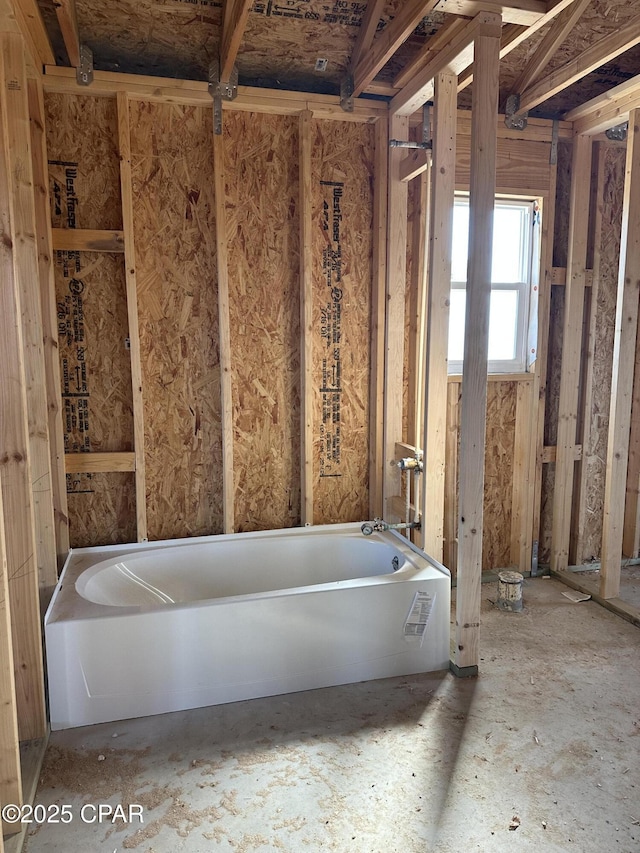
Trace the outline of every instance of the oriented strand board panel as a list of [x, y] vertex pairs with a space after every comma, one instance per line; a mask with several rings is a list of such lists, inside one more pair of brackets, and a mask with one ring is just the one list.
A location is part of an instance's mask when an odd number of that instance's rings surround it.
[[517, 388], [516, 382], [489, 381], [487, 387], [487, 420], [486, 424], [483, 546], [483, 571], [511, 566], [510, 546], [511, 542], [511, 511]]
[[585, 526], [584, 550], [580, 558], [581, 563], [601, 556], [601, 545], [611, 383], [622, 216], [622, 206], [625, 166], [625, 149], [609, 147], [605, 155], [604, 196], [601, 200], [602, 206], [602, 230], [600, 248], [600, 272], [595, 330], [592, 405], [591, 412], [586, 415], [591, 418], [590, 444], [585, 453], [588, 467], [587, 482], [587, 522]]
[[204, 535], [222, 531], [221, 475], [220, 385], [218, 343], [215, 230], [212, 153], [212, 110], [202, 108], [139, 102], [130, 103], [135, 245], [143, 383], [148, 530], [152, 539]]
[[[54, 252], [64, 441], [66, 452], [131, 451], [133, 434], [130, 359], [127, 344], [128, 328], [124, 272], [122, 255], [69, 251]], [[121, 209], [115, 101], [88, 97], [47, 95], [45, 100], [52, 225], [59, 229], [121, 229]], [[67, 476], [71, 546], [135, 540], [135, 505], [123, 498], [121, 481], [113, 475], [101, 475], [98, 488], [89, 475]]]
[[372, 236], [374, 136], [372, 126], [347, 123], [313, 121], [312, 126], [312, 202], [314, 274], [313, 279], [313, 315], [314, 337], [313, 369], [315, 397], [314, 418], [314, 518], [315, 523], [343, 522], [364, 519], [368, 514], [369, 380], [372, 262]]
[[136, 542], [135, 477], [134, 473], [97, 473], [89, 474], [67, 475], [68, 490], [67, 495], [71, 525], [72, 547], [88, 547], [100, 545]]
[[235, 527], [237, 531], [288, 527], [300, 524], [300, 324], [298, 188], [298, 118], [227, 112], [224, 117], [227, 239], [228, 243], [231, 356], [232, 373]]

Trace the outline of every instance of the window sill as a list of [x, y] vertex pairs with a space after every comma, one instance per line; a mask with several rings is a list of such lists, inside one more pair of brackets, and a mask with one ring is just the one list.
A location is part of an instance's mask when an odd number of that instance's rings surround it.
[[[492, 373], [488, 374], [488, 381], [501, 382], [529, 382], [533, 381], [534, 376], [533, 372], [523, 373]], [[448, 374], [448, 382], [459, 383], [462, 381], [462, 374], [456, 373], [458, 374]]]

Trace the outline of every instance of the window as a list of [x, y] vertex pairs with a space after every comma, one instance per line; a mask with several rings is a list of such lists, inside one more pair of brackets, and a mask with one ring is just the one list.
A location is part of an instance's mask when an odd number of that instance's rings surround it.
[[[494, 210], [493, 252], [488, 355], [490, 373], [524, 372], [528, 366], [528, 337], [532, 291], [532, 285], [537, 284], [539, 225], [538, 208], [536, 202], [497, 199]], [[462, 373], [464, 341], [469, 215], [469, 198], [457, 197], [454, 206], [453, 223], [451, 288], [448, 356], [450, 373]]]

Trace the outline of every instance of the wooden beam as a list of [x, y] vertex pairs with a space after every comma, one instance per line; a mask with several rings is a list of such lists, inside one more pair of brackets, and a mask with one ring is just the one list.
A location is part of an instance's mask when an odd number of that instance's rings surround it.
[[574, 123], [575, 131], [581, 134], [595, 135], [604, 131], [609, 128], [628, 121], [630, 110], [640, 108], [640, 74], [632, 78], [567, 113], [566, 119]]
[[134, 230], [133, 197], [131, 163], [130, 127], [128, 99], [126, 93], [117, 93], [117, 104], [118, 137], [120, 161], [120, 178], [124, 243], [124, 255], [128, 324], [130, 347], [132, 394], [135, 466], [136, 507], [137, 541], [147, 541], [148, 535], [147, 529], [144, 412], [142, 370], [139, 327]]
[[424, 508], [421, 547], [437, 560], [443, 560], [447, 410], [448, 346], [452, 243], [456, 160], [457, 77], [452, 74], [440, 73], [435, 78], [435, 102], [434, 107], [432, 185], [429, 239], [429, 272], [427, 325], [424, 372], [425, 382], [425, 405], [424, 418], [425, 452], [421, 502]]
[[570, 205], [568, 266], [565, 295], [562, 361], [558, 410], [557, 451], [553, 505], [551, 564], [554, 571], [566, 570], [568, 565], [571, 513], [574, 478], [578, 396], [581, 357], [585, 276], [587, 252], [590, 182], [584, 177], [591, 174], [592, 143], [589, 137], [576, 136], [574, 140]]
[[383, 517], [383, 500], [384, 436], [383, 430], [384, 406], [385, 320], [387, 252], [387, 222], [389, 135], [387, 118], [378, 120], [375, 126], [375, 154], [373, 184], [373, 272], [371, 306], [370, 420], [369, 443], [369, 509], [371, 517]]
[[8, 34], [3, 41], [3, 79], [6, 86], [4, 140], [6, 146], [10, 185], [11, 233], [16, 281], [19, 288], [22, 315], [24, 358], [29, 426], [29, 452], [32, 481], [38, 569], [42, 586], [49, 587], [57, 583], [57, 569], [47, 405], [45, 394], [46, 378], [44, 359], [42, 312], [39, 284], [39, 255], [36, 237], [36, 222], [27, 81], [22, 38]]
[[399, 169], [399, 179], [404, 182], [408, 182], [427, 171], [431, 162], [431, 151], [418, 149], [407, 154], [402, 158]]
[[354, 82], [354, 97], [359, 96], [382, 68], [415, 29], [423, 18], [434, 8], [439, 0], [405, 0], [399, 12], [393, 20], [378, 36], [374, 41], [370, 50], [363, 56], [353, 70]]
[[223, 15], [223, 23], [220, 56], [220, 82], [229, 82], [244, 33], [252, 4], [252, 0], [224, 0]]
[[499, 15], [505, 23], [511, 23], [523, 26], [530, 26], [538, 22], [547, 12], [547, 3], [542, 0], [519, 0], [519, 2], [503, 3], [498, 0], [439, 0], [433, 11], [454, 15], [461, 15], [472, 18], [483, 12]]
[[15, 121], [14, 110], [8, 103], [11, 92], [6, 81], [14, 79], [13, 68], [16, 55], [22, 55], [22, 37], [16, 34], [2, 34], [0, 38], [0, 120], [3, 139], [0, 148], [0, 315], [3, 319], [3, 331], [0, 337], [0, 411], [2, 415], [2, 431], [0, 435], [0, 480], [4, 510], [5, 542], [13, 643], [13, 653], [19, 733], [22, 740], [42, 737], [46, 730], [42, 644], [40, 625], [38, 572], [29, 448], [26, 382], [22, 333], [20, 291], [14, 269], [14, 244], [11, 223], [9, 149], [7, 127], [9, 120]]
[[634, 366], [635, 362], [640, 286], [640, 109], [630, 112], [624, 187], [621, 240], [609, 423], [602, 544], [600, 594], [605, 599], [618, 597], [620, 588], [620, 567], [622, 551], [624, 512]]
[[461, 17], [454, 16], [446, 20], [442, 26], [427, 42], [421, 50], [417, 52], [415, 56], [395, 77], [392, 84], [393, 90], [399, 90], [405, 87], [413, 78], [419, 72], [432, 61], [439, 51], [444, 47], [456, 36], [466, 28], [468, 21]]
[[[44, 65], [55, 64], [55, 57], [44, 21], [37, 0], [13, 0], [14, 13], [25, 41], [25, 45], [39, 71]], [[8, 4], [3, 1], [0, 11]]]
[[54, 228], [52, 232], [53, 250], [104, 252], [120, 253], [125, 251], [125, 243], [123, 231], [116, 231], [85, 229]]
[[381, 16], [385, 6], [385, 0], [368, 0], [366, 9], [362, 18], [351, 56], [349, 66], [352, 72], [357, 66], [363, 56], [369, 52], [374, 39]]
[[67, 453], [64, 458], [65, 464], [65, 470], [67, 474], [92, 473], [131, 472], [136, 470], [136, 452], [87, 452], [85, 453]]
[[54, 0], [54, 5], [59, 26], [71, 66], [75, 68], [79, 67], [80, 63], [80, 43], [75, 0]]
[[474, 39], [481, 36], [501, 38], [501, 21], [498, 15], [481, 12], [461, 31], [455, 34], [426, 67], [421, 70], [392, 100], [389, 107], [391, 114], [410, 115], [420, 108], [424, 103], [432, 98], [434, 93], [433, 81], [436, 74], [443, 72], [457, 75], [467, 67], [472, 60]]
[[54, 519], [58, 569], [62, 567], [69, 550], [69, 525], [64, 457], [64, 438], [62, 418], [60, 364], [58, 342], [58, 326], [52, 244], [51, 211], [49, 193], [49, 179], [46, 140], [44, 101], [41, 80], [28, 80], [28, 93], [33, 161], [34, 192], [42, 316], [45, 371]]
[[229, 294], [227, 224], [225, 202], [225, 180], [223, 135], [213, 134], [217, 261], [218, 281], [218, 311], [220, 367], [222, 448], [222, 489], [223, 525], [225, 534], [234, 532], [233, 420], [231, 364], [230, 317]]
[[311, 161], [311, 111], [304, 111], [299, 118], [299, 175], [300, 271], [300, 327], [301, 439], [301, 521], [303, 525], [313, 523], [314, 472], [313, 467], [313, 410], [314, 406], [313, 371], [313, 271], [312, 240]]
[[[389, 194], [387, 247], [388, 251], [386, 296], [385, 359], [384, 382], [384, 412], [383, 416], [384, 432], [383, 488], [384, 512], [388, 510], [388, 499], [401, 492], [401, 481], [399, 469], [391, 464], [394, 459], [395, 443], [403, 438], [403, 397], [405, 303], [408, 185], [400, 180], [401, 148], [389, 148]], [[408, 140], [408, 118], [392, 116], [389, 127], [390, 138]]]
[[527, 112], [584, 77], [601, 66], [640, 43], [640, 16], [636, 16], [610, 34], [584, 50], [576, 57], [538, 81], [521, 93], [519, 112]]
[[456, 671], [463, 673], [477, 671], [479, 660], [479, 633], [481, 597], [485, 436], [486, 428], [487, 364], [493, 233], [493, 214], [495, 199], [499, 62], [500, 35], [478, 35], [474, 50], [475, 77], [472, 102], [472, 145], [470, 187], [470, 219], [465, 324], [464, 369], [462, 383], [460, 442], [460, 481], [459, 488], [457, 601], [454, 663]]
[[512, 87], [511, 91], [518, 94], [526, 90], [540, 75], [567, 36], [573, 29], [586, 8], [592, 0], [576, 0], [563, 11], [555, 20], [528, 60], [523, 70]]
[[[0, 703], [0, 803], [22, 805], [23, 799], [17, 717], [17, 711], [11, 628], [10, 601], [9, 594], [2, 494], [0, 488], [0, 695], [3, 699]], [[10, 831], [15, 828], [7, 826]]]

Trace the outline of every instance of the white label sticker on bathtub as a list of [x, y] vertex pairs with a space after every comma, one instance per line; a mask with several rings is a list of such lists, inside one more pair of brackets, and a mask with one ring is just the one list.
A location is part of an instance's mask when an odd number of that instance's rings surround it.
[[410, 643], [417, 643], [421, 646], [423, 641], [429, 619], [435, 598], [435, 596], [425, 592], [418, 591], [415, 595], [408, 615], [404, 625], [404, 636], [406, 641]]

